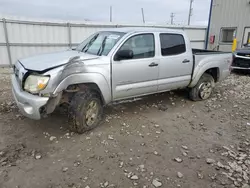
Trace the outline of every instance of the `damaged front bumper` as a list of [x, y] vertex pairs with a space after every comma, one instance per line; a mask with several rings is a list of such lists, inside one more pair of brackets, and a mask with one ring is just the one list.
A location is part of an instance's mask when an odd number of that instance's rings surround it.
[[48, 97], [42, 97], [34, 95], [31, 94], [22, 90], [14, 74], [11, 76], [12, 84], [12, 92], [15, 100], [19, 109], [23, 115], [31, 119], [33, 119], [37, 120], [41, 119], [43, 107], [46, 105], [49, 99]]

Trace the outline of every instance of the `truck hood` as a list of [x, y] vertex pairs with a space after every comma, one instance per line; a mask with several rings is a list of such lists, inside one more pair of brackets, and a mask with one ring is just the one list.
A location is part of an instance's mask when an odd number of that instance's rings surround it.
[[88, 60], [100, 58], [98, 56], [92, 55], [77, 51], [69, 50], [66, 51], [63, 51], [55, 53], [51, 53], [39, 55], [27, 58], [21, 59], [19, 61], [24, 67], [24, 68], [28, 70], [39, 71], [45, 71], [45, 70], [60, 66], [68, 63], [70, 59], [80, 56], [81, 58], [81, 60]]
[[250, 54], [250, 48], [241, 48], [243, 49], [239, 49], [234, 52], [238, 53], [245, 54]]

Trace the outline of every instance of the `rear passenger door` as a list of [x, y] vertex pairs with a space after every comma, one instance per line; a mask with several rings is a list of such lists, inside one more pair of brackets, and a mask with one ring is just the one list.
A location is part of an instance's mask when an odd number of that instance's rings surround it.
[[160, 33], [159, 37], [160, 41], [160, 55], [159, 74], [158, 87], [158, 91], [164, 91], [181, 88], [186, 87], [189, 83], [191, 79], [192, 70], [193, 64], [193, 60], [191, 48], [189, 42], [185, 42], [185, 38], [182, 34], [164, 33]]

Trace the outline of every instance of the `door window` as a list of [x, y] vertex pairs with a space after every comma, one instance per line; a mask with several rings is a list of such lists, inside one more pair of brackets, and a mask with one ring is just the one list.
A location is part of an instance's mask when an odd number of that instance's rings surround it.
[[185, 52], [186, 52], [186, 48], [185, 41], [183, 36], [179, 34], [160, 34], [161, 52], [162, 56], [167, 56], [181, 54]]
[[133, 36], [126, 41], [122, 46], [120, 49], [121, 50], [132, 50], [133, 52], [133, 58], [131, 59], [137, 59], [154, 57], [155, 55], [155, 46], [154, 35], [152, 34], [141, 34], [139, 35]]

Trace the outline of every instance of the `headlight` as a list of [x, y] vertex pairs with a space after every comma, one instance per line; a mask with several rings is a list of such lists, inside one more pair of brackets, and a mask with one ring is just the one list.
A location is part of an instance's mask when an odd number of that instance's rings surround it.
[[25, 82], [24, 87], [25, 90], [32, 93], [37, 93], [42, 90], [46, 87], [50, 78], [49, 76], [32, 75], [28, 76]]

